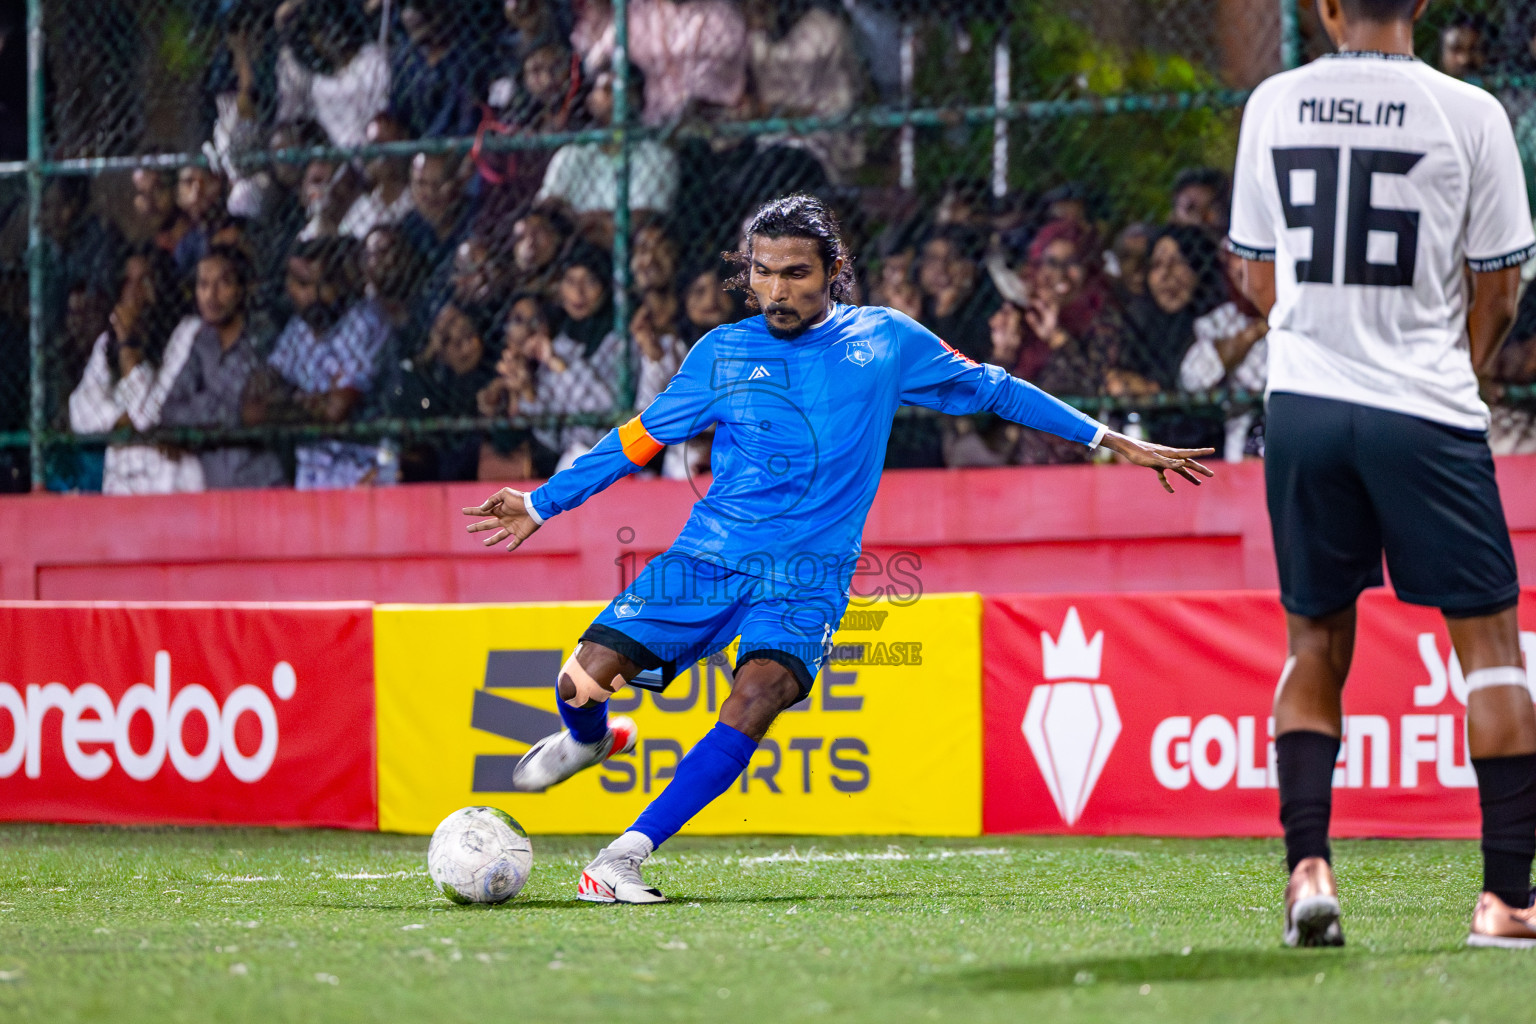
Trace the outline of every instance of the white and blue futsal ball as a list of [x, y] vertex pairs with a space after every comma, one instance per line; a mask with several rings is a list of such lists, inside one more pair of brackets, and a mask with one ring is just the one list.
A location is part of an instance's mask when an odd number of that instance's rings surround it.
[[484, 806], [472, 806], [455, 811], [442, 821], [433, 834], [428, 851], [429, 874], [437, 888], [450, 899], [461, 904], [499, 904], [516, 896], [526, 884], [532, 865], [532, 848], [527, 833], [517, 821], [501, 810]]

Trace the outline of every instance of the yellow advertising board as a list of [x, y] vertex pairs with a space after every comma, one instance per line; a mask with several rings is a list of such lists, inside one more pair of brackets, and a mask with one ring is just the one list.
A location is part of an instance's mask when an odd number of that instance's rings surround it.
[[[612, 702], [613, 709], [634, 716], [641, 735], [637, 748], [542, 794], [511, 793], [507, 783], [518, 756], [540, 737], [559, 728], [553, 685], [559, 668], [602, 605], [598, 602], [483, 606], [379, 606], [374, 610], [380, 824], [382, 830], [428, 834], [451, 810], [483, 803], [504, 808], [533, 833], [619, 833], [664, 788], [682, 757], [711, 727], [730, 688], [730, 657], [720, 656], [681, 672], [663, 694], [626, 688]], [[696, 833], [979, 835], [981, 806], [980, 597], [967, 595], [924, 595], [910, 603], [857, 603], [834, 638], [834, 653], [807, 701], [781, 716], [736, 784], [684, 829]]]

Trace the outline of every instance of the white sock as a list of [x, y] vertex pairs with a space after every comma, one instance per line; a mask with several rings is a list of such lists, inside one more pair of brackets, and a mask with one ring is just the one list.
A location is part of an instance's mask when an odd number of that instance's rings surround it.
[[639, 855], [642, 859], [650, 856], [654, 849], [652, 841], [645, 834], [631, 830], [624, 833], [610, 844], [607, 849], [614, 852], [632, 855]]

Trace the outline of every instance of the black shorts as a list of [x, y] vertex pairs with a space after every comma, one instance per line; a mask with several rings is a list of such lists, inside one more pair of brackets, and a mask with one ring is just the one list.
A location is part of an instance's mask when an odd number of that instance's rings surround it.
[[1383, 585], [1382, 550], [1398, 597], [1405, 602], [1436, 607], [1453, 617], [1489, 616], [1518, 602], [1518, 576], [1486, 436], [1408, 415], [1338, 400], [1276, 392], [1268, 398], [1265, 456], [1267, 495], [1284, 608], [1294, 614], [1318, 618], [1352, 605], [1364, 588]]

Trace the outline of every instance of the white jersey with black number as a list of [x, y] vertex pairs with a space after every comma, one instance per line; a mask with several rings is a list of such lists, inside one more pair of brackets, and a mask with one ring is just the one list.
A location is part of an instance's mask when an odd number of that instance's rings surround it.
[[1268, 389], [1351, 401], [1478, 431], [1489, 424], [1468, 353], [1466, 267], [1483, 272], [1522, 263], [1536, 252], [1522, 169], [1508, 117], [1494, 96], [1437, 72], [1413, 57], [1343, 52], [1271, 78], [1256, 88], [1243, 113], [1229, 244], [1243, 258], [1276, 261], [1276, 303], [1270, 317]]

